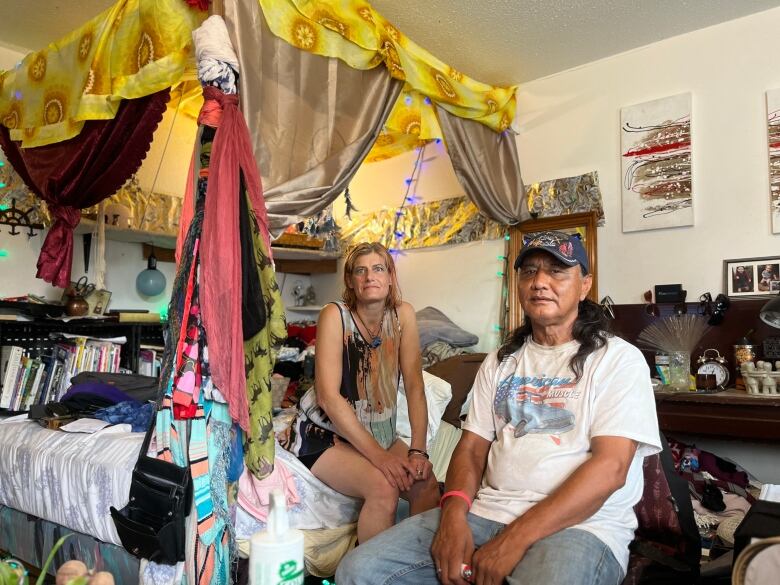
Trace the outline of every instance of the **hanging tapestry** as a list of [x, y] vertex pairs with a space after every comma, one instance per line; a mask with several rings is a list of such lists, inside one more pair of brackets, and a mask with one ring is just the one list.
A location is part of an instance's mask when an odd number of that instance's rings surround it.
[[528, 208], [533, 218], [560, 216], [583, 212], [597, 211], [598, 226], [604, 226], [605, 218], [597, 171], [593, 171], [582, 175], [551, 180], [531, 184], [525, 186]]
[[[344, 250], [361, 241], [378, 241], [388, 248], [401, 249], [419, 248], [503, 238], [507, 227], [487, 219], [465, 196], [405, 206], [403, 215], [397, 216], [397, 209], [386, 209], [364, 214], [355, 214], [352, 221], [345, 219], [341, 227], [341, 238]], [[396, 231], [404, 233], [402, 238], [396, 238]]]

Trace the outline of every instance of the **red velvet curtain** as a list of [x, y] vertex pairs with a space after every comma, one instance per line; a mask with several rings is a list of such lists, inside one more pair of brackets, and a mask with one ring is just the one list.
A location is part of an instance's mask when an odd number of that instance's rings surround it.
[[10, 140], [9, 130], [0, 125], [0, 144], [9, 162], [32, 191], [47, 202], [54, 221], [44, 242], [37, 264], [37, 277], [63, 288], [69, 285], [73, 251], [73, 232], [80, 219], [80, 210], [94, 205], [113, 194], [138, 170], [149, 148], [153, 134], [162, 118], [169, 98], [169, 89], [151, 95], [122, 102], [114, 120], [87, 121], [79, 135], [69, 140], [45, 146], [23, 149], [17, 143]]

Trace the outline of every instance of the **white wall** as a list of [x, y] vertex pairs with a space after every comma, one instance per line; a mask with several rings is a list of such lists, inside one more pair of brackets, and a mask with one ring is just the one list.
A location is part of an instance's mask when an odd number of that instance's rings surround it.
[[[146, 309], [157, 313], [167, 305], [175, 272], [175, 264], [166, 262], [158, 262], [157, 267], [166, 277], [167, 285], [164, 293], [155, 297], [142, 297], [135, 288], [135, 279], [139, 272], [146, 268], [146, 261], [143, 259], [141, 245], [122, 242], [106, 241], [106, 286], [112, 293], [109, 309]], [[6, 256], [0, 255], [0, 297], [21, 296], [30, 293], [40, 295], [51, 300], [59, 300], [62, 295], [62, 289], [56, 288], [35, 277], [37, 260], [45, 235], [45, 231], [32, 238], [22, 235], [10, 236], [6, 226], [0, 225], [0, 249], [7, 252]], [[74, 239], [74, 250], [71, 277], [75, 280], [84, 274], [83, 248], [81, 235], [76, 235]], [[89, 280], [93, 281], [94, 259], [90, 263]]]
[[[771, 235], [765, 90], [780, 87], [780, 72], [775, 57], [780, 51], [780, 8], [670, 39], [523, 85], [519, 93], [521, 132], [517, 139], [524, 180], [531, 182], [598, 170], [604, 201], [607, 225], [598, 231], [599, 296], [610, 295], [616, 303], [642, 303], [642, 292], [660, 283], [681, 283], [692, 300], [707, 290], [717, 294], [723, 290], [722, 261], [729, 258], [776, 256], [780, 250], [780, 235]], [[694, 226], [689, 227], [622, 234], [620, 191], [620, 107], [684, 92], [693, 93], [692, 127]], [[737, 461], [764, 482], [780, 483], [777, 446], [697, 437], [691, 438], [698, 446]]]
[[[780, 86], [780, 71], [775, 58], [780, 50], [780, 8], [670, 39], [523, 85], [519, 94], [521, 130], [518, 142], [524, 180], [531, 182], [598, 170], [604, 201], [607, 225], [599, 230], [599, 295], [609, 294], [616, 303], [641, 303], [641, 293], [658, 283], [681, 283], [693, 300], [704, 291], [722, 291], [722, 259], [778, 255], [780, 236], [771, 234], [767, 148], [765, 90]], [[693, 98], [692, 136], [695, 226], [622, 234], [620, 191], [620, 107], [689, 91]]]

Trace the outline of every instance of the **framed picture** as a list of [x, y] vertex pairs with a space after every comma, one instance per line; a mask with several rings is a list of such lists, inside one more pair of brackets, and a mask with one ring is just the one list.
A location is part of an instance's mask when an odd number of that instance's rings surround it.
[[724, 290], [729, 297], [742, 298], [769, 296], [776, 296], [780, 290], [780, 256], [775, 257], [767, 257], [724, 260]]
[[[510, 266], [519, 253], [525, 238], [534, 233], [545, 231], [560, 231], [571, 234], [578, 233], [588, 254], [588, 261], [593, 280], [593, 284], [588, 297], [598, 303], [597, 237], [597, 212], [591, 211], [581, 213], [550, 217], [526, 221], [509, 227], [509, 250]], [[517, 287], [517, 272], [511, 269], [508, 274], [508, 314], [507, 325], [509, 332], [522, 324], [523, 314], [516, 291]]]
[[89, 306], [89, 315], [103, 315], [107, 312], [107, 308], [112, 294], [111, 291], [103, 289], [99, 289], [92, 292], [86, 299]]

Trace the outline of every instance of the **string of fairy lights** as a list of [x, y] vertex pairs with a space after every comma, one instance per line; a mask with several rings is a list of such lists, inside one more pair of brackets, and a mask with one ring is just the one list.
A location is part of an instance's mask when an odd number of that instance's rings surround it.
[[[394, 246], [387, 248], [391, 255], [397, 259], [398, 255], [402, 254], [401, 244], [408, 234], [398, 227], [401, 220], [404, 216], [407, 206], [419, 203], [423, 199], [414, 192], [419, 184], [420, 178], [425, 160], [425, 150], [429, 143], [427, 142], [415, 149], [416, 155], [411, 173], [404, 181], [405, 187], [402, 200], [396, 209], [393, 230]], [[501, 268], [496, 272], [496, 276], [501, 279], [500, 308], [499, 323], [493, 325], [494, 331], [502, 338], [507, 328], [508, 314], [509, 310], [508, 301], [508, 254], [510, 237], [507, 233], [504, 237], [505, 248], [504, 254], [497, 256], [497, 260], [501, 263]], [[436, 144], [442, 143], [440, 139], [435, 139]]]

